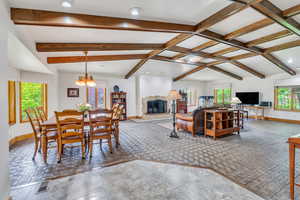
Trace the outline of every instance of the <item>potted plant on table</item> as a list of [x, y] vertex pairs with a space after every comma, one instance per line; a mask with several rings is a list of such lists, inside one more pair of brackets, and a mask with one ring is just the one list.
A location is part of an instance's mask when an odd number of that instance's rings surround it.
[[78, 105], [78, 109], [80, 112], [84, 112], [84, 117], [87, 117], [87, 113], [90, 109], [91, 111], [92, 106], [90, 104], [86, 103], [83, 103]]

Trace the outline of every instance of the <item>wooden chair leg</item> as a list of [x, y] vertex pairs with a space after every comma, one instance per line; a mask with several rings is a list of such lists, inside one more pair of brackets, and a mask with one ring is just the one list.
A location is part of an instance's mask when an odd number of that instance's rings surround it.
[[100, 149], [102, 152], [102, 139], [100, 139]]
[[58, 149], [58, 163], [62, 162], [61, 161], [62, 151], [63, 146], [60, 140], [58, 146], [59, 146]]
[[85, 159], [85, 146], [84, 137], [81, 142], [81, 147], [82, 155], [82, 159]]
[[115, 139], [116, 146], [118, 149], [119, 143], [119, 135], [118, 130], [116, 130], [113, 132]]
[[89, 147], [90, 155], [90, 159], [92, 157], [93, 149], [93, 141], [90, 137], [89, 142]]
[[110, 153], [113, 153], [113, 150], [111, 138], [112, 137], [108, 138], [108, 142]]
[[37, 140], [35, 140], [34, 150], [34, 154], [33, 155], [32, 160], [34, 160], [39, 147], [39, 141]]

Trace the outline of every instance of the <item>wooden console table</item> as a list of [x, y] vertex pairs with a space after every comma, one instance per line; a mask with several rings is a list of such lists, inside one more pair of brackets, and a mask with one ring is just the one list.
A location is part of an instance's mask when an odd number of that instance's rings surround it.
[[[266, 107], [262, 106], [241, 106], [244, 108], [242, 109], [253, 110], [255, 111], [255, 119], [265, 120], [264, 119], [264, 112]], [[261, 115], [257, 114], [260, 112], [261, 112]]]
[[293, 136], [288, 139], [289, 147], [289, 162], [290, 180], [290, 199], [293, 200], [295, 199], [295, 185], [299, 187], [300, 187], [300, 184], [295, 184], [295, 150], [296, 148], [300, 148], [300, 134], [298, 135]]

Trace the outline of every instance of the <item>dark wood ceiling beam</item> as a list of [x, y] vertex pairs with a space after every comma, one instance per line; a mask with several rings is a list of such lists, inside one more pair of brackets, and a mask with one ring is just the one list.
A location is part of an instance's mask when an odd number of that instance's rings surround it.
[[[193, 48], [192, 51], [198, 51], [206, 49], [216, 45], [220, 43], [216, 42], [217, 41], [209, 41], [207, 42], [206, 42], [198, 46]], [[180, 53], [172, 57], [174, 60], [179, 59], [187, 55], [183, 53]]]
[[234, 47], [248, 51], [253, 52], [258, 54], [262, 54], [263, 53], [261, 49], [256, 47], [246, 47], [248, 46], [244, 43], [240, 41], [234, 39], [228, 40], [230, 39], [224, 39], [226, 38], [222, 35], [217, 33], [215, 33], [211, 31], [207, 30], [198, 34], [199, 36], [204, 37], [211, 40], [216, 41], [220, 43], [226, 44], [231, 46]]
[[228, 47], [230, 48], [226, 48], [213, 53], [213, 55], [217, 56], [222, 55], [236, 51], [240, 50], [241, 49], [234, 47]]
[[243, 79], [242, 77], [235, 74], [231, 72], [224, 70], [223, 69], [216, 66], [209, 66], [208, 68], [213, 70], [224, 74], [232, 78], [239, 80], [243, 80]]
[[231, 39], [236, 38], [238, 37], [246, 34], [260, 29], [268, 26], [274, 23], [273, 20], [269, 19], [270, 18], [266, 18], [264, 19], [263, 19], [254, 23], [239, 29], [230, 33], [225, 36], [225, 39]]
[[300, 14], [300, 4], [298, 5], [297, 5], [288, 9], [284, 10], [283, 13], [282, 13], [284, 17], [292, 17], [297, 15]]
[[164, 51], [165, 50], [173, 46], [174, 46], [179, 43], [190, 37], [192, 37], [188, 34], [180, 34], [174, 38], [170, 40], [165, 44], [164, 43], [164, 48], [160, 50], [155, 50], [151, 52], [150, 53], [147, 58], [144, 59], [140, 61], [125, 75], [125, 79], [127, 79], [129, 78], [141, 68], [147, 61], [153, 57], [158, 55]]
[[247, 46], [250, 47], [258, 45], [264, 43], [279, 39], [292, 35], [294, 34], [292, 33], [291, 32], [287, 30], [284, 30], [282, 31], [268, 35], [251, 41], [247, 43]]
[[296, 47], [300, 46], [300, 40], [295, 40], [297, 41], [293, 41], [278, 45], [271, 47], [265, 50], [266, 51], [264, 52], [268, 54], [276, 51], [279, 51], [287, 49]]
[[228, 62], [237, 67], [262, 79], [265, 78], [265, 75], [243, 64], [237, 61], [235, 61], [229, 58], [222, 56], [216, 56], [212, 54], [207, 53], [199, 51], [194, 52], [190, 49], [185, 48], [181, 47], [175, 47], [171, 50], [174, 50], [183, 53], [191, 55], [191, 54], [194, 55], [200, 56], [206, 58], [214, 59], [218, 61], [220, 61], [226, 63]]
[[173, 81], [178, 81], [192, 74], [202, 70], [206, 68], [208, 66], [204, 65], [200, 65], [202, 66], [199, 66], [191, 70], [180, 75], [173, 79]]
[[199, 33], [205, 30], [223, 20], [247, 8], [248, 7], [247, 5], [243, 5], [239, 3], [233, 3], [228, 6], [224, 8], [207, 18], [201, 22], [197, 24], [195, 31], [197, 33]]
[[264, 58], [268, 60], [275, 65], [286, 72], [291, 75], [296, 75], [296, 72], [294, 70], [287, 66], [281, 61], [272, 55], [270, 54], [266, 54], [262, 55]]
[[268, 0], [264, 0], [260, 2], [252, 5], [250, 6], [262, 14], [271, 19], [283, 27], [297, 35], [300, 36], [300, 24], [295, 20], [291, 18], [287, 18], [283, 15], [283, 11], [281, 10], [269, 1]]
[[239, 55], [236, 56], [228, 57], [230, 60], [239, 60], [248, 58], [258, 56], [258, 54], [252, 53], [247, 53]]
[[11, 8], [11, 19], [15, 24], [28, 25], [50, 26], [61, 27], [89, 28], [98, 29], [128, 30], [145, 31], [165, 32], [178, 33], [193, 33], [196, 26], [171, 23], [151, 21], [129, 19], [125, 18], [117, 18], [113, 17], [99, 16], [79, 14], [59, 12], [48, 11], [42, 10], [37, 10], [18, 8]]
[[[141, 68], [151, 57], [155, 56], [168, 49], [192, 37], [195, 33], [201, 34], [203, 30], [207, 32], [206, 29], [231, 16], [236, 13], [239, 12], [248, 6], [249, 5], [241, 5], [237, 3], [233, 3], [217, 12], [211, 16], [199, 23], [194, 30], [194, 34], [180, 34], [166, 43], [163, 50], [155, 50], [151, 52], [150, 53], [148, 58], [144, 59], [134, 66], [125, 76], [126, 79], [130, 78], [133, 74]], [[252, 0], [251, 2], [254, 1], [258, 1], [256, 0]]]
[[230, 63], [235, 66], [243, 70], [249, 72], [247, 73], [251, 73], [251, 74], [260, 78], [263, 79], [266, 77], [265, 75], [247, 66], [237, 61], [231, 61]]
[[133, 50], [145, 50], [162, 49], [164, 44], [158, 44], [136, 43], [36, 43], [36, 48], [38, 52], [64, 52], [85, 51], [114, 51]]
[[[108, 61], [130, 60], [135, 59], [143, 59], [149, 56], [147, 55], [149, 54], [130, 54], [126, 55], [108, 55], [92, 56], [88, 56], [87, 58], [87, 62], [91, 62]], [[47, 63], [50, 64], [72, 63], [85, 62], [86, 58], [85, 56], [68, 56], [64, 57], [48, 57], [47, 59]]]
[[169, 62], [181, 64], [196, 65], [204, 65], [207, 63], [197, 62], [187, 62], [184, 60], [173, 60], [172, 57], [160, 56], [154, 56], [150, 59], [156, 60]]
[[[257, 30], [263, 28], [272, 24], [274, 24], [274, 21], [268, 18], [263, 19], [247, 26], [241, 28], [228, 34], [223, 38], [228, 39], [232, 39], [243, 35]], [[270, 41], [288, 36], [293, 34], [290, 31], [286, 30], [280, 32], [254, 40], [250, 42], [245, 46], [250, 47], [252, 47], [259, 44]], [[216, 45], [220, 43], [215, 41], [214, 41], [210, 41], [192, 49], [195, 51], [199, 48], [198, 50], [202, 50]], [[297, 5], [284, 11], [284, 15], [287, 17], [290, 17], [296, 14], [300, 9]], [[234, 47], [230, 47], [225, 49], [214, 53], [214, 55], [222, 55], [239, 50], [240, 50], [240, 48]], [[177, 59], [181, 58], [185, 56], [185, 54], [179, 54], [175, 56], [174, 55], [173, 59]]]

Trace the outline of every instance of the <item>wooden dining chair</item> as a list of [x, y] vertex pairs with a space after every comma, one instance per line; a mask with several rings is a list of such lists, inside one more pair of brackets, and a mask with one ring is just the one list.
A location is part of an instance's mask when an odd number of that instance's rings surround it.
[[124, 108], [123, 105], [119, 105], [118, 103], [118, 106], [116, 110], [114, 111], [113, 112], [113, 133], [115, 140], [116, 146], [117, 148], [120, 144], [119, 139], [119, 124], [121, 117]]
[[46, 152], [48, 149], [48, 143], [51, 141], [57, 141], [57, 132], [55, 131], [42, 130], [41, 122], [37, 113], [36, 110], [32, 109], [27, 109], [25, 112], [33, 130], [34, 138], [34, 144], [35, 142], [34, 149], [34, 153], [32, 158], [34, 161], [37, 152], [39, 149], [39, 153], [41, 149], [41, 143], [42, 131], [44, 131], [46, 142]]
[[69, 111], [55, 112], [56, 119], [57, 123], [58, 139], [58, 162], [61, 162], [61, 160], [63, 149], [65, 144], [80, 143], [81, 143], [82, 160], [83, 159], [85, 159], [85, 143], [84, 122], [84, 114], [85, 113], [72, 110], [74, 111]]
[[95, 140], [99, 140], [100, 142], [100, 148], [102, 151], [102, 140], [105, 139], [108, 141], [109, 149], [112, 154], [113, 152], [111, 137], [113, 131], [112, 128], [112, 112], [107, 110], [106, 109], [105, 116], [103, 116], [103, 109], [96, 109], [98, 110], [89, 111], [89, 117], [90, 131], [88, 140], [90, 157], [92, 157], [93, 149], [93, 141]]
[[40, 119], [41, 121], [42, 119], [42, 123], [43, 122], [47, 120], [47, 116], [43, 107], [38, 107], [37, 106], [36, 111]]

